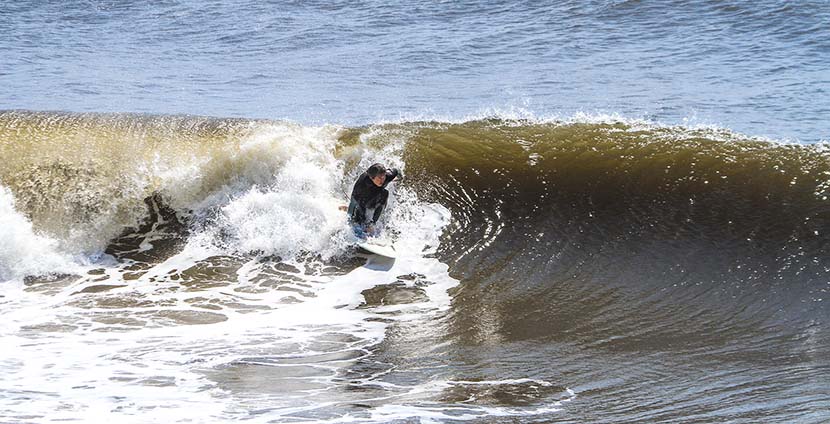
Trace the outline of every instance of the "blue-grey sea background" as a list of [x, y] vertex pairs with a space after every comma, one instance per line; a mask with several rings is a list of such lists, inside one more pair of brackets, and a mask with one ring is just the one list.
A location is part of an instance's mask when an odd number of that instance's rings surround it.
[[830, 7], [826, 1], [780, 2], [720, 2], [576, 1], [554, 2], [265, 2], [25, 1], [4, 3], [0, 9], [0, 109], [14, 109], [207, 115], [225, 117], [288, 119], [303, 123], [363, 124], [405, 118], [462, 118], [497, 111], [524, 111], [540, 117], [571, 117], [574, 113], [613, 114], [671, 124], [713, 124], [751, 135], [812, 143], [830, 138], [830, 65]]

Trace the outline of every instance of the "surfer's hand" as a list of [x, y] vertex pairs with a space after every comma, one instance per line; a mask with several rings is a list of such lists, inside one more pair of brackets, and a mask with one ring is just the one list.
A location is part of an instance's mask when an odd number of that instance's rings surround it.
[[341, 205], [337, 208], [341, 211], [347, 211], [348, 209], [349, 208], [345, 205]]

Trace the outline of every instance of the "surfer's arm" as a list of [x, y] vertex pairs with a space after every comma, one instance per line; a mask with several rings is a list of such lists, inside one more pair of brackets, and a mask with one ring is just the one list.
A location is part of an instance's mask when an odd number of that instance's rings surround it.
[[387, 170], [386, 174], [386, 178], [384, 184], [384, 186], [401, 176], [401, 175], [400, 171], [396, 168], [391, 168]]

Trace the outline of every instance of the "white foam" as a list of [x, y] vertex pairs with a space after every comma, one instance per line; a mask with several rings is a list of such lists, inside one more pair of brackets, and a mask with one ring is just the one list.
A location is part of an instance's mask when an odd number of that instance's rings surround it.
[[[181, 252], [154, 266], [138, 279], [123, 280], [119, 264], [106, 269], [107, 283], [126, 285], [103, 293], [77, 294], [81, 289], [99, 284], [95, 276], [85, 277], [51, 295], [17, 291], [4, 311], [0, 336], [5, 344], [0, 356], [6, 375], [0, 385], [0, 393], [27, 401], [7, 401], [5, 409], [17, 415], [45, 415], [50, 419], [111, 420], [138, 422], [157, 419], [169, 422], [228, 420], [241, 417], [264, 422], [335, 405], [327, 401], [327, 391], [338, 387], [337, 373], [354, 365], [385, 337], [388, 321], [423, 319], [450, 307], [447, 289], [458, 283], [447, 275], [447, 266], [432, 258], [424, 258], [422, 253], [436, 250], [441, 229], [449, 222], [449, 212], [440, 206], [421, 203], [414, 194], [402, 189], [391, 211], [387, 231], [396, 232], [400, 258], [391, 265], [374, 261], [343, 276], [320, 276], [305, 269], [312, 264], [288, 260], [298, 271], [284, 271], [295, 279], [284, 284], [307, 294], [277, 290], [253, 293], [234, 293], [235, 286], [210, 288], [191, 293], [169, 277], [213, 256], [248, 250], [289, 253], [299, 245], [326, 250], [326, 238], [343, 254], [349, 239], [335, 239], [345, 225], [345, 214], [336, 209], [338, 179], [320, 178], [322, 168], [310, 154], [297, 153], [281, 169], [298, 171], [275, 174], [271, 185], [253, 187], [239, 195], [227, 198], [216, 221], [194, 236]], [[254, 364], [275, 357], [288, 357], [312, 374], [292, 379], [313, 388], [288, 391], [277, 398], [255, 393], [257, 408], [269, 408], [270, 412], [258, 417], [250, 417], [245, 394], [227, 389], [228, 382], [207, 377], [240, 361]], [[424, 288], [429, 302], [358, 309], [364, 300], [360, 291], [396, 281], [396, 275], [419, 274], [432, 283]], [[211, 324], [187, 325], [166, 322], [164, 316], [174, 313], [221, 313], [227, 320]], [[253, 257], [237, 271], [237, 286], [250, 285], [268, 263]], [[215, 312], [192, 306], [195, 297], [241, 303], [258, 309], [252, 311], [225, 307]], [[73, 301], [107, 299], [139, 299], [150, 307], [125, 301], [124, 306], [73, 306]], [[319, 363], [314, 360], [315, 355], [357, 351], [343, 360]], [[225, 247], [216, 242], [218, 232], [233, 234]], [[349, 337], [340, 342], [325, 341], [334, 333]], [[32, 381], [38, 382], [37, 390], [30, 390]], [[298, 303], [283, 303], [290, 296]], [[142, 321], [131, 327], [130, 320]]]
[[15, 209], [15, 201], [11, 191], [0, 185], [0, 222], [4, 223], [0, 227], [0, 281], [18, 279], [27, 275], [36, 274], [70, 272], [76, 268], [71, 259], [59, 251], [57, 241], [48, 237], [37, 234], [29, 220]]
[[[72, 255], [98, 256], [110, 240], [129, 228], [137, 226], [147, 214], [144, 198], [159, 192], [166, 204], [182, 215], [193, 213], [209, 215], [257, 187], [262, 192], [305, 192], [309, 198], [321, 199], [339, 194], [340, 182], [339, 163], [333, 156], [339, 128], [334, 126], [306, 127], [291, 123], [269, 122], [253, 122], [248, 125], [240, 124], [220, 137], [190, 133], [175, 128], [146, 135], [141, 128], [119, 131], [103, 131], [95, 126], [78, 129], [79, 135], [68, 140], [50, 139], [43, 141], [43, 155], [22, 158], [15, 166], [32, 174], [10, 186], [19, 195], [27, 196], [25, 204], [34, 204], [33, 219], [36, 232], [46, 232], [66, 252]], [[158, 118], [159, 126], [169, 125], [164, 119]], [[97, 152], [92, 157], [82, 152]]]

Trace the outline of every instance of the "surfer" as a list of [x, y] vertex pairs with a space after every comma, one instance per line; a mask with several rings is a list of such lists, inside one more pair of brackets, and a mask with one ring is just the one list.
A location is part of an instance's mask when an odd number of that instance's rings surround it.
[[389, 192], [385, 187], [400, 175], [399, 170], [395, 168], [387, 169], [383, 164], [375, 163], [359, 176], [354, 185], [348, 207], [342, 205], [339, 209], [347, 211], [351, 223], [359, 230], [370, 234], [374, 234], [374, 226], [379, 219], [387, 203]]

